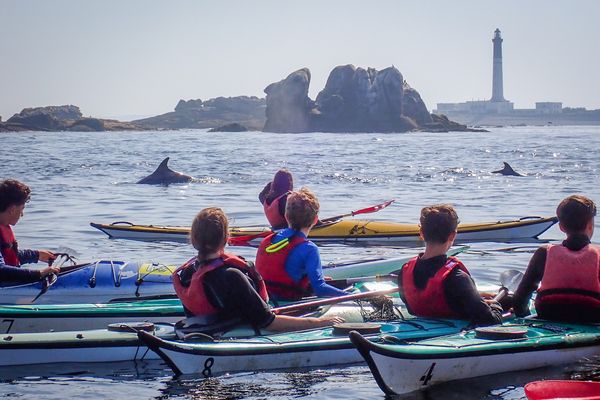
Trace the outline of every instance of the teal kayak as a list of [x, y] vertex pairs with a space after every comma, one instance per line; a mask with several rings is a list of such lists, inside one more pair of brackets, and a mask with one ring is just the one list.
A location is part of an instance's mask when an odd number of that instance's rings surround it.
[[365, 329], [370, 332], [366, 337], [370, 340], [378, 340], [382, 337], [392, 337], [396, 340], [415, 340], [458, 332], [466, 326], [466, 321], [419, 318], [409, 316], [402, 320], [387, 322], [371, 322], [359, 324], [343, 324], [339, 326], [294, 332], [265, 334], [243, 338], [229, 338], [225, 336], [217, 338], [193, 338], [189, 341], [164, 339], [144, 332], [137, 332], [143, 343], [156, 353], [171, 367], [175, 374], [199, 374], [206, 377], [234, 372], [333, 366], [361, 362], [362, 358], [353, 346], [348, 337], [348, 328]]
[[122, 321], [132, 322], [137, 321], [145, 321], [159, 323], [175, 323], [185, 317], [183, 308], [179, 299], [173, 298], [169, 299], [145, 300], [128, 302], [85, 304], [53, 304], [31, 305], [0, 305], [0, 334], [31, 333], [42, 332], [97, 329], [104, 328], [109, 324]]
[[456, 334], [419, 341], [399, 344], [395, 341], [384, 340], [375, 343], [357, 332], [350, 332], [350, 338], [366, 361], [379, 387], [388, 395], [403, 394], [423, 389], [439, 383], [506, 372], [553, 366], [574, 362], [582, 358], [600, 354], [600, 324], [589, 325], [562, 323], [531, 318], [514, 320], [495, 327], [481, 328]]
[[[133, 322], [174, 323], [185, 318], [183, 307], [179, 299], [172, 294], [170, 298], [165, 298], [104, 303], [68, 304], [12, 305], [0, 305], [0, 334], [32, 333], [39, 332], [99, 329], [104, 328], [109, 324], [122, 321]], [[358, 282], [353, 285], [356, 291], [361, 292], [392, 288], [396, 286], [389, 282]], [[276, 306], [288, 306], [303, 303], [278, 302]], [[319, 298], [308, 298], [303, 301], [315, 301]], [[318, 305], [312, 308], [317, 309]]]

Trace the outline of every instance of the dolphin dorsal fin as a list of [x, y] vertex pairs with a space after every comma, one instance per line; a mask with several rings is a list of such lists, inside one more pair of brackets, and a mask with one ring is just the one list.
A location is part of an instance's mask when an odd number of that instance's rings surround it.
[[155, 173], [163, 171], [170, 171], [170, 169], [167, 164], [170, 158], [168, 157], [166, 157], [159, 165], [154, 172]]

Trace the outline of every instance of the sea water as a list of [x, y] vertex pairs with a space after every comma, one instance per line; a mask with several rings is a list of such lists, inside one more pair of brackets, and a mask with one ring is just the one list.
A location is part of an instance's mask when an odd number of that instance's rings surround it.
[[[416, 224], [421, 207], [437, 203], [453, 203], [462, 222], [498, 221], [530, 216], [553, 216], [560, 199], [578, 192], [600, 202], [600, 127], [490, 127], [489, 132], [333, 134], [329, 133], [275, 134], [257, 132], [211, 133], [201, 130], [129, 132], [29, 132], [0, 134], [3, 145], [0, 178], [16, 178], [30, 185], [33, 194], [15, 231], [21, 248], [44, 248], [76, 254], [80, 262], [99, 259], [138, 261], [150, 260], [179, 265], [195, 253], [189, 244], [112, 240], [89, 226], [90, 222], [107, 223], [126, 220], [138, 224], [189, 225], [197, 211], [210, 206], [222, 206], [235, 226], [266, 224], [257, 195], [280, 167], [286, 167], [293, 173], [295, 187], [309, 186], [319, 197], [324, 218], [395, 199], [395, 203], [376, 213], [360, 217]], [[169, 368], [159, 361], [139, 363], [50, 365], [0, 369], [0, 397], [59, 399], [69, 398], [246, 399], [276, 398], [289, 399], [301, 397], [328, 399], [384, 398], [365, 365], [303, 371], [241, 373], [209, 379], [193, 377], [174, 379]], [[449, 399], [524, 399], [522, 387], [527, 381], [544, 378], [570, 378], [572, 371], [597, 368], [592, 364], [581, 364], [474, 379], [458, 384], [448, 384], [408, 398]], [[520, 243], [473, 243], [469, 252], [460, 255], [479, 286], [497, 285], [499, 273], [508, 268], [524, 271], [531, 256], [540, 243], [528, 241]], [[323, 262], [375, 256], [390, 257], [413, 255], [423, 248], [396, 246], [353, 246], [329, 244], [320, 248]], [[196, 177], [192, 183], [166, 186], [135, 184], [138, 180], [152, 172], [165, 157], [170, 157], [170, 168]], [[525, 177], [502, 176], [490, 172], [501, 168], [504, 160]], [[559, 242], [563, 236], [556, 225], [541, 236], [542, 241]], [[238, 254], [251, 259], [255, 257], [255, 248], [231, 248]]]

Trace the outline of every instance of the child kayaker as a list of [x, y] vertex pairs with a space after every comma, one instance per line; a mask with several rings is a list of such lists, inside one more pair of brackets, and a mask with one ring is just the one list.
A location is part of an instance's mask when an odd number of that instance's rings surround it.
[[17, 224], [23, 214], [25, 206], [30, 198], [30, 187], [16, 180], [8, 179], [0, 182], [0, 244], [1, 248], [0, 255], [0, 285], [36, 282], [52, 273], [58, 273], [60, 269], [54, 266], [49, 266], [42, 269], [35, 269], [19, 268], [21, 264], [36, 263], [40, 261], [49, 262], [57, 257], [49, 250], [38, 250], [18, 249], [18, 245], [11, 227]]
[[539, 318], [569, 322], [600, 322], [600, 248], [589, 243], [593, 234], [596, 206], [591, 199], [580, 195], [572, 195], [561, 201], [556, 210], [560, 229], [568, 237], [559, 245], [546, 245], [538, 248], [531, 258], [523, 278], [514, 296], [514, 308], [517, 316], [525, 316], [529, 314], [529, 301], [532, 294], [536, 289], [535, 309]]
[[309, 295], [323, 296], [339, 296], [347, 293], [326, 283], [323, 273], [319, 251], [316, 245], [307, 239], [308, 233], [318, 220], [319, 202], [315, 195], [309, 189], [304, 188], [288, 195], [285, 216], [290, 227], [272, 234], [263, 239], [257, 252], [256, 261], [256, 267], [265, 280], [270, 295], [276, 300], [296, 300]]
[[424, 317], [465, 319], [478, 326], [495, 324], [501, 322], [502, 308], [499, 303], [491, 300], [485, 300], [481, 297], [469, 272], [460, 260], [455, 257], [447, 257], [446, 253], [454, 242], [458, 223], [457, 213], [451, 205], [443, 204], [422, 208], [420, 218], [420, 234], [426, 245], [425, 252], [418, 255], [404, 265], [398, 277], [398, 283], [401, 297], [411, 314]]
[[301, 318], [274, 314], [267, 303], [268, 297], [263, 280], [253, 267], [242, 258], [225, 252], [224, 248], [228, 237], [228, 222], [225, 213], [219, 208], [206, 208], [196, 215], [191, 228], [191, 243], [198, 252], [196, 256], [175, 271], [173, 278], [175, 290], [187, 313], [197, 323], [208, 325], [228, 321], [236, 321], [249, 324], [256, 329], [265, 329], [271, 331], [287, 331], [329, 326], [343, 321], [341, 317], [318, 318]]
[[287, 222], [285, 218], [286, 199], [288, 195], [293, 189], [293, 178], [291, 173], [285, 168], [281, 168], [275, 175], [272, 182], [267, 183], [259, 195], [259, 200], [263, 206], [266, 217], [273, 229], [281, 229], [287, 227]]

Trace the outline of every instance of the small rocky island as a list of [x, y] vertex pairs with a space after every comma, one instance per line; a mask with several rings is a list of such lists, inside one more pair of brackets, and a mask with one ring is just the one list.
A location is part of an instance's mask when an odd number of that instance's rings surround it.
[[84, 117], [79, 108], [73, 105], [64, 105], [60, 106], [52, 106], [32, 108], [25, 108], [19, 113], [14, 115], [5, 122], [0, 121], [0, 132], [5, 131], [77, 131], [81, 132], [96, 131], [115, 131], [138, 130], [145, 129], [140, 125], [129, 122], [123, 122], [115, 120], [88, 117]]
[[446, 116], [430, 113], [418, 92], [408, 84], [399, 70], [392, 66], [382, 70], [357, 68], [351, 64], [333, 68], [324, 87], [314, 101], [308, 97], [311, 74], [308, 68], [303, 68], [292, 73], [283, 80], [270, 84], [265, 89], [266, 99], [252, 96], [219, 97], [203, 101], [199, 99], [180, 100], [172, 112], [129, 122], [88, 117], [83, 117], [79, 107], [71, 105], [27, 108], [3, 122], [0, 117], [0, 131], [113, 131], [136, 130], [208, 129], [212, 131], [237, 132], [248, 130], [289, 133], [310, 132], [363, 132], [452, 131], [479, 131], [449, 120]]

